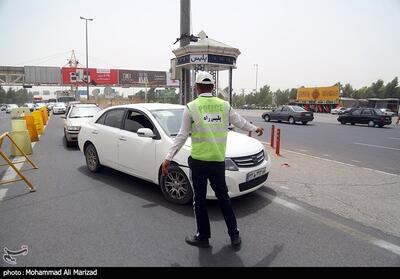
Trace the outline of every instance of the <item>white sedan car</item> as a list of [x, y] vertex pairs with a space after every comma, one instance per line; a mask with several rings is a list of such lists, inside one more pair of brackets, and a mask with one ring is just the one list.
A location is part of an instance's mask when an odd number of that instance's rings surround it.
[[53, 107], [52, 110], [54, 115], [55, 114], [65, 114], [66, 112], [66, 107], [65, 103], [61, 102], [57, 102]]
[[342, 107], [339, 107], [331, 110], [331, 114], [342, 114], [345, 110], [346, 112], [346, 108]]
[[[160, 185], [165, 198], [169, 201], [178, 204], [186, 204], [192, 201], [193, 192], [189, 178], [188, 158], [191, 152], [191, 142], [190, 137], [184, 146], [175, 157], [168, 176], [162, 176], [161, 165], [173, 143], [174, 138], [179, 132], [185, 106], [165, 104], [136, 104], [112, 107], [104, 110], [93, 118], [82, 125], [78, 137], [79, 148], [85, 155], [88, 169], [93, 172], [99, 172], [102, 166], [106, 166]], [[263, 145], [257, 140], [236, 132], [230, 131], [228, 135], [226, 167], [226, 180], [230, 197], [237, 197], [254, 191], [263, 186], [267, 179], [270, 171], [271, 161]], [[209, 184], [207, 196], [208, 199], [215, 199], [215, 195]]]
[[387, 108], [383, 108], [379, 109], [384, 113], [385, 113], [385, 115], [393, 117], [394, 115], [395, 117], [395, 113], [389, 109]]
[[78, 139], [78, 135], [81, 128], [81, 125], [89, 119], [94, 117], [102, 109], [95, 104], [75, 104], [70, 106], [68, 112], [60, 118], [66, 119], [64, 121], [64, 136], [66, 143], [67, 147], [69, 147], [74, 143], [76, 143]]

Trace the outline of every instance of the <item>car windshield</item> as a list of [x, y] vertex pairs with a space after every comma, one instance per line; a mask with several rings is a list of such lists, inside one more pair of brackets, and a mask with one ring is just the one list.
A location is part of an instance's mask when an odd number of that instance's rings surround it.
[[291, 109], [292, 107], [293, 111], [298, 112], [306, 112], [306, 110], [301, 107], [297, 106], [292, 106]]
[[69, 118], [87, 118], [95, 116], [101, 109], [99, 107], [95, 106], [86, 107], [84, 106], [80, 106], [78, 107], [73, 107], [69, 115]]
[[178, 135], [181, 126], [183, 114], [184, 109], [176, 109], [174, 110], [164, 110], [152, 111], [152, 114], [163, 129], [169, 136], [174, 137]]
[[57, 103], [56, 102], [55, 107], [65, 107], [65, 104], [63, 103]]

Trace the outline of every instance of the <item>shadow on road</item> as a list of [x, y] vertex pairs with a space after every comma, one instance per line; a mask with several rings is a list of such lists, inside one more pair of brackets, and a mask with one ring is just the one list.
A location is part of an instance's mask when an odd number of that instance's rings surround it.
[[[206, 249], [199, 249], [199, 265], [202, 267], [222, 267], [226, 266], [239, 267], [243, 267], [245, 266], [241, 258], [234, 249], [229, 245], [225, 245], [221, 250], [214, 254], [212, 252], [212, 248]], [[278, 244], [274, 246], [272, 251], [253, 266], [256, 267], [269, 267], [276, 258], [283, 250], [284, 244]], [[177, 264], [172, 265], [177, 267]]]
[[[148, 201], [149, 203], [141, 207], [146, 208], [151, 208], [160, 206], [168, 209], [188, 217], [193, 217], [193, 212], [192, 205], [181, 206], [170, 203], [165, 200], [158, 185], [154, 184], [106, 167], [99, 173], [91, 173], [86, 166], [82, 166], [77, 169], [80, 172], [91, 179], [99, 181], [126, 193]], [[232, 199], [232, 204], [238, 219], [248, 216], [255, 213], [269, 205], [271, 202], [270, 200], [254, 193]], [[209, 217], [211, 221], [215, 221], [224, 220], [217, 201], [208, 201], [207, 205], [208, 207]], [[271, 189], [271, 194], [275, 196], [277, 194]]]

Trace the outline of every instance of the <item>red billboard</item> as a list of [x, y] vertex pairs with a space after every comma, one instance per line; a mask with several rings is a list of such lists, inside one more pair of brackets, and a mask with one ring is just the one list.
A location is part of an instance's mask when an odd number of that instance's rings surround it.
[[[114, 85], [118, 84], [118, 70], [108, 69], [95, 69], [89, 68], [89, 73], [88, 82], [92, 85]], [[62, 81], [64, 85], [71, 85], [71, 84], [75, 85], [82, 86], [86, 85], [87, 76], [85, 68], [62, 68]]]

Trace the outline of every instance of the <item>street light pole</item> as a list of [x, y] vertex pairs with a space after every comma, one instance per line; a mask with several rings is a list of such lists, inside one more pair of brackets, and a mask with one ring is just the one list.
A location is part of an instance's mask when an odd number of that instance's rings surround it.
[[258, 64], [254, 64], [254, 65], [256, 68], [256, 89], [255, 93], [257, 93], [258, 87]]
[[89, 100], [89, 74], [88, 57], [88, 25], [88, 21], [93, 21], [93, 19], [87, 18], [85, 18], [81, 16], [80, 19], [85, 20], [86, 26], [86, 75], [87, 93], [87, 100]]

